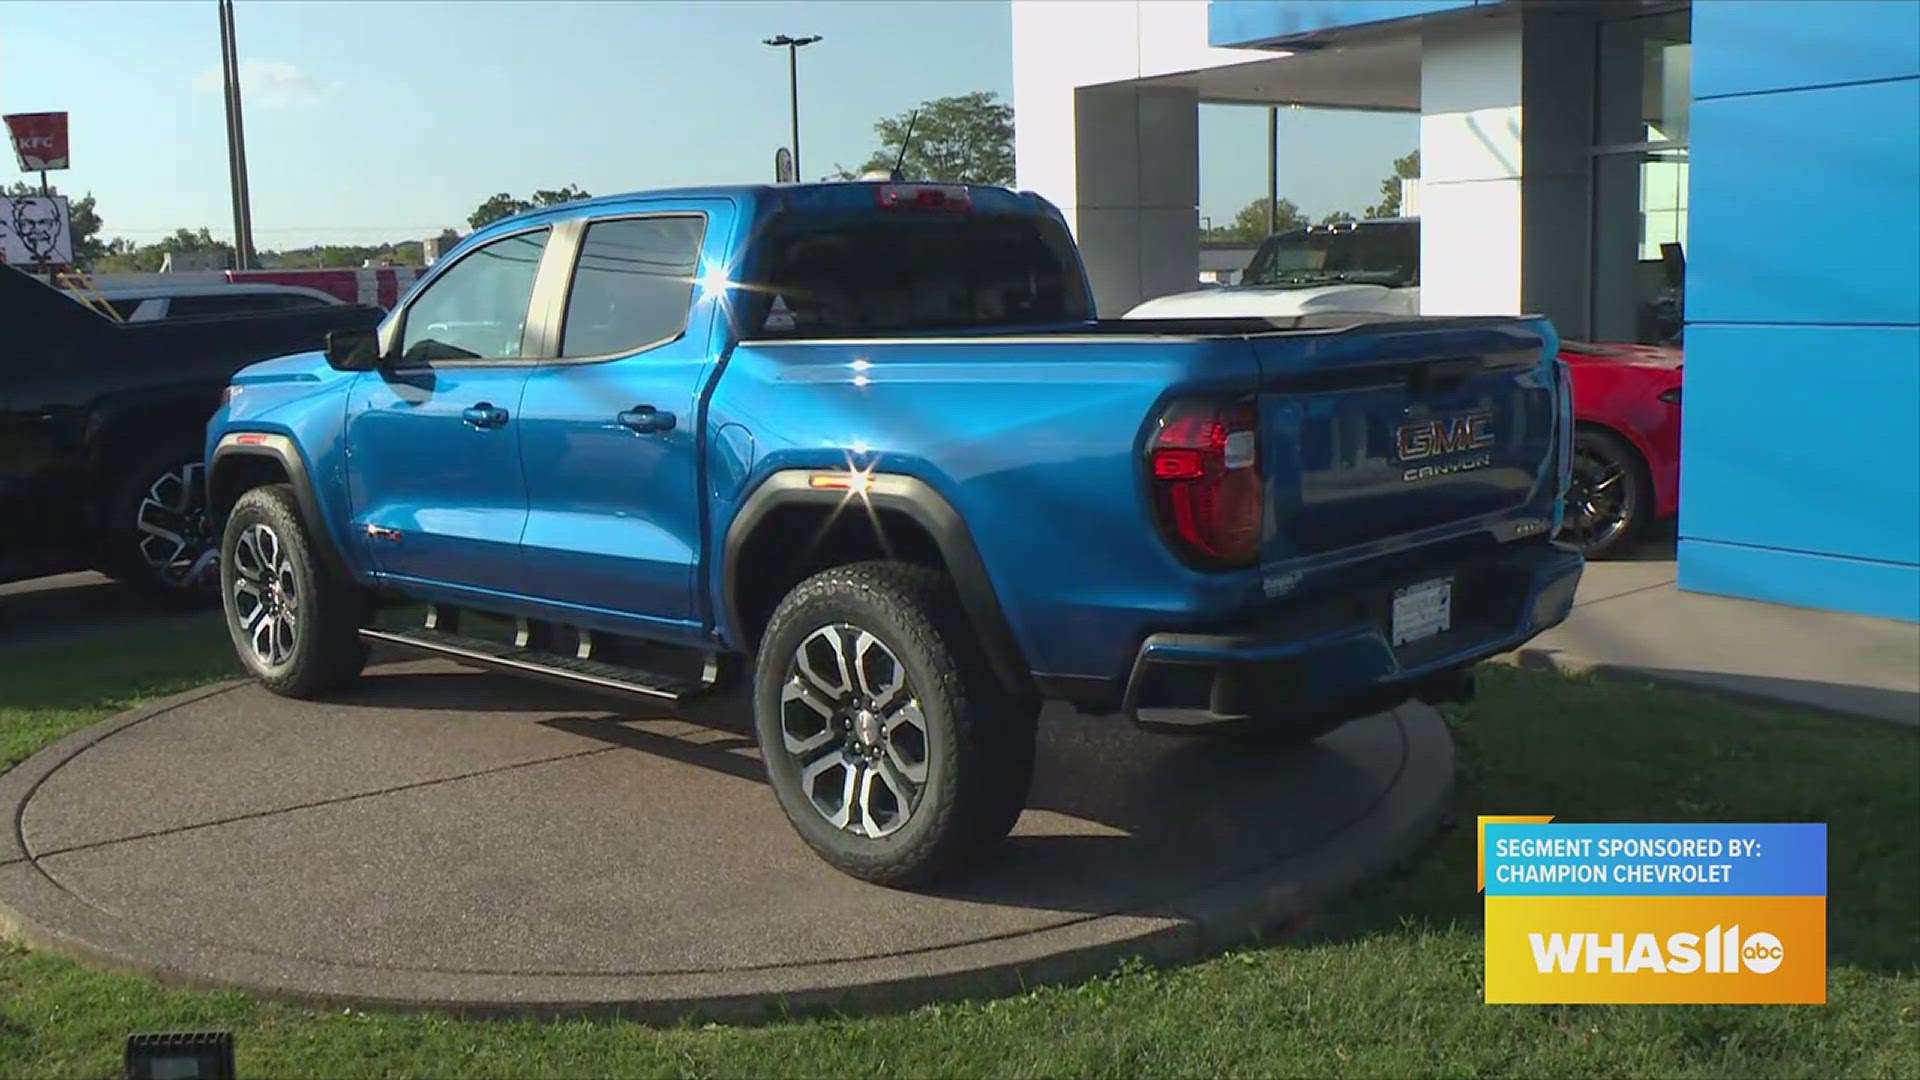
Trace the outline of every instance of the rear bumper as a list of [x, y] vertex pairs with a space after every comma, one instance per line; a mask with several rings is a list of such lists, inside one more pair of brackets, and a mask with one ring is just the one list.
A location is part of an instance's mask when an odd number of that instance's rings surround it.
[[[1474, 562], [1432, 567], [1289, 611], [1253, 629], [1231, 634], [1155, 633], [1141, 644], [1127, 682], [1121, 711], [1142, 726], [1169, 729], [1290, 722], [1333, 714], [1359, 717], [1410, 699], [1455, 700], [1466, 692], [1465, 670], [1480, 660], [1515, 648], [1567, 618], [1584, 564], [1578, 552], [1549, 541], [1538, 541]], [[1401, 586], [1440, 577], [1453, 578], [1451, 629], [1395, 648], [1391, 643], [1392, 597]]]

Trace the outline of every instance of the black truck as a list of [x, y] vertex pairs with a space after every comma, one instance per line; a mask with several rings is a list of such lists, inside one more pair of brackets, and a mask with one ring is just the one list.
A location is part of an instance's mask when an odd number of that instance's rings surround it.
[[15, 268], [0, 267], [0, 583], [73, 570], [98, 569], [167, 599], [190, 603], [217, 597], [216, 538], [204, 520], [203, 431], [231, 377], [240, 368], [264, 358], [321, 348], [332, 329], [372, 329], [385, 313], [375, 307], [345, 306], [122, 324]]

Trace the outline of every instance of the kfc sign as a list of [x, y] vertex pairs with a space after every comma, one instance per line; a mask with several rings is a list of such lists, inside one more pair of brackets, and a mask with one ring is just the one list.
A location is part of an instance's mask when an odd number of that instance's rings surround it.
[[10, 132], [21, 171], [59, 170], [68, 168], [68, 114], [64, 112], [10, 114], [4, 118]]
[[69, 203], [65, 196], [20, 195], [16, 196], [0, 196], [0, 263], [31, 267], [65, 266], [72, 263], [72, 240]]

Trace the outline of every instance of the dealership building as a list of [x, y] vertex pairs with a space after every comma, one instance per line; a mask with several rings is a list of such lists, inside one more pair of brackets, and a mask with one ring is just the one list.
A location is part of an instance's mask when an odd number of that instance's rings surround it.
[[1706, 0], [1693, 4], [1631, 0], [1013, 0], [1017, 182], [1059, 204], [1078, 238], [1103, 316], [1116, 316], [1143, 299], [1194, 288], [1202, 273], [1199, 209], [1200, 106], [1213, 103], [1397, 111], [1418, 118], [1421, 310], [1427, 314], [1547, 314], [1567, 339], [1646, 342], [1670, 335], [1658, 313], [1684, 319], [1685, 374], [1679, 560], [1682, 589], [1920, 622], [1920, 3], [1915, 0]]

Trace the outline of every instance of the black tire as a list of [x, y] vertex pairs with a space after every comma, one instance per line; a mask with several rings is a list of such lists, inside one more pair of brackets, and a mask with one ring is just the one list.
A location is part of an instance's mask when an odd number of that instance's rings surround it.
[[[949, 577], [934, 570], [900, 563], [870, 562], [830, 569], [800, 582], [776, 608], [763, 635], [754, 675], [755, 729], [774, 793], [795, 830], [827, 863], [856, 878], [893, 887], [921, 885], [957, 873], [1010, 830], [1023, 808], [1032, 773], [1037, 702], [1010, 696], [993, 677]], [[802, 675], [818, 666], [837, 673], [830, 682]], [[912, 789], [905, 803], [894, 796], [896, 782]], [[921, 780], [915, 785], [909, 768], [917, 753]], [[813, 773], [812, 789], [829, 805], [818, 804], [802, 776]], [[882, 696], [867, 693], [876, 682], [892, 689]], [[878, 783], [877, 796], [854, 803], [861, 796]], [[920, 723], [904, 721], [909, 704]], [[818, 744], [799, 751], [789, 745]]]
[[[357, 679], [366, 662], [369, 649], [357, 632], [369, 608], [358, 584], [332, 573], [316, 551], [310, 530], [302, 520], [290, 485], [278, 484], [254, 488], [237, 499], [225, 525], [220, 552], [221, 598], [230, 637], [242, 663], [260, 684], [279, 696], [313, 698]], [[269, 536], [274, 550], [266, 550]]]
[[1652, 518], [1652, 489], [1647, 467], [1636, 449], [1619, 435], [1598, 428], [1584, 427], [1577, 430], [1574, 446], [1574, 479], [1570, 485], [1560, 538], [1579, 547], [1587, 559], [1602, 560], [1629, 554], [1645, 535]]
[[199, 447], [178, 446], [144, 457], [114, 484], [103, 516], [106, 532], [105, 569], [112, 575], [167, 605], [186, 608], [212, 606], [220, 595], [218, 560], [220, 538], [207, 516], [204, 471]]

